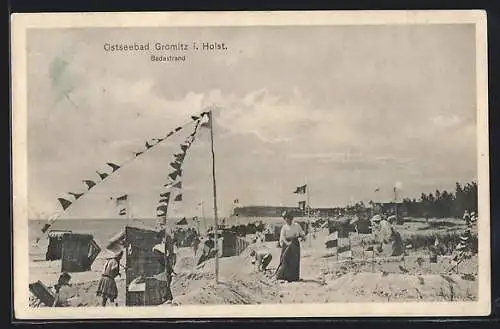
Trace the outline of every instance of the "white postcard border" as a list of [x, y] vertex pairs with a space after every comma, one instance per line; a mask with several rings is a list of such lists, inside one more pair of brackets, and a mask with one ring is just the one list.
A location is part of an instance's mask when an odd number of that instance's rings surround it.
[[[324, 317], [347, 316], [361, 317], [374, 316], [489, 316], [491, 306], [489, 176], [487, 57], [486, 26], [486, 15], [485, 11], [466, 11], [357, 11], [239, 12], [113, 13], [68, 13], [16, 14], [11, 15], [12, 75], [12, 101], [13, 207], [14, 256], [13, 263], [14, 285], [14, 310], [16, 319], [91, 319], [114, 318], [197, 318], [226, 317]], [[177, 26], [266, 26], [351, 25], [446, 24], [467, 24], [476, 24], [477, 122], [477, 150], [479, 211], [480, 217], [478, 222], [479, 236], [479, 297], [477, 302], [409, 303], [339, 303], [317, 304], [227, 305], [212, 306], [140, 307], [33, 308], [29, 308], [29, 294], [27, 286], [29, 281], [27, 194], [27, 107], [26, 31], [30, 28], [162, 27]]]

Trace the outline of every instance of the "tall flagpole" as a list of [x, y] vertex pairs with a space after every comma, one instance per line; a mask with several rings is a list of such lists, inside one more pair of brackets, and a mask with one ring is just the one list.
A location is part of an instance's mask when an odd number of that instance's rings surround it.
[[305, 202], [306, 202], [305, 208], [306, 214], [307, 219], [309, 220], [309, 191], [308, 178], [306, 173], [305, 180], [305, 190], [306, 198]]
[[209, 112], [209, 120], [210, 130], [211, 144], [212, 166], [213, 195], [214, 222], [214, 243], [216, 252], [215, 257], [215, 283], [217, 284], [219, 281], [219, 261], [218, 238], [218, 222], [217, 199], [216, 189], [215, 162], [214, 146], [213, 131], [213, 122], [212, 109]]
[[199, 206], [200, 204], [200, 217], [198, 221], [197, 226], [198, 234], [200, 234], [200, 224], [203, 219], [203, 223], [205, 223], [204, 208], [203, 209], [204, 202], [205, 201], [201, 200]]
[[126, 208], [127, 218], [129, 222], [132, 218], [131, 208], [130, 204], [131, 205], [130, 201], [131, 195], [129, 194], [127, 194], [127, 199], [126, 203], [127, 209]]

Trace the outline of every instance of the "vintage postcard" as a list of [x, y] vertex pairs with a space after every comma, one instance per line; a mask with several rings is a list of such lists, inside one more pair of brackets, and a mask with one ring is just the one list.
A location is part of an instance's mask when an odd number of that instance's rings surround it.
[[181, 318], [242, 317], [419, 316], [477, 316], [490, 314], [490, 239], [486, 13], [479, 11], [324, 12], [219, 12], [20, 14], [12, 16], [14, 307], [16, 319]]

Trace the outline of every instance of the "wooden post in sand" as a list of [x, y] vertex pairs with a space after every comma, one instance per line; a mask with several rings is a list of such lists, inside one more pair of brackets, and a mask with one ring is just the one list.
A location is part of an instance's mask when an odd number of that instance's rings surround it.
[[219, 261], [218, 238], [218, 222], [217, 199], [216, 181], [215, 158], [214, 150], [213, 127], [213, 120], [212, 111], [209, 111], [209, 120], [211, 143], [212, 167], [213, 196], [214, 223], [214, 244], [216, 253], [215, 256], [215, 283], [217, 284], [219, 281]]
[[372, 253], [372, 272], [375, 272], [375, 256], [374, 258], [375, 251], [374, 253], [375, 249], [375, 246], [373, 246]]

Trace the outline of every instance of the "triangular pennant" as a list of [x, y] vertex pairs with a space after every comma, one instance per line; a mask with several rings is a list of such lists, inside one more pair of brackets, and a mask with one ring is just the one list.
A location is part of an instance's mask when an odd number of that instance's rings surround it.
[[51, 225], [49, 224], [44, 224], [44, 225], [41, 230], [42, 233], [44, 233], [49, 229]]
[[142, 154], [144, 153], [142, 152], [136, 152], [135, 155], [137, 157], [141, 155]]
[[168, 198], [170, 197], [170, 192], [167, 192], [160, 194], [161, 197]]
[[170, 201], [170, 199], [159, 199], [161, 200], [157, 202], [161, 205], [169, 206], [168, 205]]
[[80, 198], [80, 197], [84, 195], [84, 193], [80, 193], [68, 192], [68, 194], [72, 195], [75, 199], [76, 200]]
[[177, 170], [180, 170], [182, 163], [176, 162], [172, 162], [171, 161], [170, 166], [173, 168]]
[[172, 186], [175, 188], [182, 188], [182, 181], [180, 181], [178, 182]]
[[181, 170], [177, 170], [168, 175], [172, 180], [176, 180], [177, 177], [182, 175], [182, 171]]
[[94, 181], [90, 180], [83, 180], [83, 181], [87, 186], [88, 190], [89, 190], [95, 186], [97, 184]]
[[199, 117], [197, 116], [191, 116], [192, 120], [195, 121], [199, 119]]
[[183, 128], [181, 127], [177, 127], [177, 129], [176, 127], [174, 131], [177, 132], [181, 130]]
[[167, 138], [174, 134], [174, 131], [170, 131], [166, 136], [166, 138]]
[[127, 213], [125, 208], [124, 208], [120, 210], [119, 215], [122, 216], [126, 215]]
[[168, 209], [168, 206], [166, 205], [161, 205], [157, 207], [156, 210], [159, 211], [165, 211], [165, 213]]
[[178, 194], [178, 196], [177, 194], [174, 200], [175, 201], [182, 201], [182, 194]]
[[147, 142], [145, 144], [146, 149], [149, 149], [154, 146], [152, 145]]
[[174, 154], [174, 156], [176, 159], [176, 161], [182, 162], [184, 159], [186, 155], [186, 153], [176, 153], [178, 154]]
[[116, 198], [116, 201], [126, 201], [128, 199], [128, 195], [126, 194], [124, 195], [123, 195], [119, 197]]
[[158, 140], [157, 138], [157, 143], [159, 143], [163, 141], [164, 140], [166, 139], [164, 138], [159, 138]]
[[180, 145], [182, 151], [185, 152], [186, 152], [186, 151], [189, 147], [190, 146], [186, 143], [182, 144], [181, 143], [181, 147]]
[[64, 211], [65, 210], [73, 203], [71, 202], [70, 201], [63, 198], [58, 198], [58, 200], [60, 203]]
[[113, 172], [114, 172], [119, 169], [120, 169], [120, 166], [110, 162], [108, 162], [107, 165], [111, 167]]
[[102, 180], [103, 180], [109, 176], [109, 174], [105, 173], [101, 173], [98, 171], [95, 172], [98, 174], [101, 179]]

